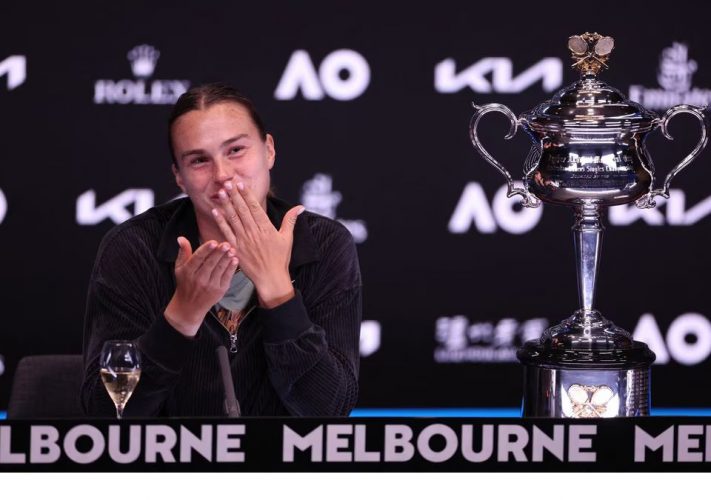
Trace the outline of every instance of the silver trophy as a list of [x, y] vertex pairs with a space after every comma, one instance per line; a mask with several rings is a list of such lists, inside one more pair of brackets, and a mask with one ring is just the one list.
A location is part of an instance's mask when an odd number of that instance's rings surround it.
[[[650, 367], [656, 357], [646, 344], [633, 340], [631, 334], [605, 318], [594, 307], [595, 289], [601, 250], [603, 226], [601, 220], [603, 207], [634, 202], [641, 209], [654, 207], [657, 195], [668, 199], [671, 180], [701, 153], [706, 144], [709, 125], [703, 109], [687, 105], [675, 105], [661, 117], [626, 99], [624, 95], [596, 77], [604, 67], [615, 44], [612, 38], [593, 32], [569, 38], [568, 45], [575, 62], [572, 66], [581, 72], [581, 79], [556, 93], [552, 98], [517, 118], [509, 108], [500, 104], [474, 105], [475, 111], [470, 124], [470, 134], [473, 145], [484, 158], [504, 175], [508, 184], [508, 197], [520, 195], [523, 206], [536, 208], [543, 202], [571, 206], [575, 212], [574, 235], [580, 308], [573, 315], [545, 331], [539, 340], [527, 342], [517, 353], [524, 366], [523, 416], [535, 417], [607, 417], [648, 415], [650, 403]], [[645, 147], [646, 135], [659, 127], [666, 138], [672, 139], [668, 132], [668, 122], [682, 112], [695, 116], [701, 124], [701, 137], [695, 148], [665, 178], [660, 188], [654, 189], [654, 167]], [[515, 187], [510, 172], [484, 149], [477, 135], [477, 128], [482, 117], [489, 112], [503, 113], [512, 124], [506, 139], [513, 138], [520, 125], [531, 138], [533, 145], [524, 164], [523, 187]]]

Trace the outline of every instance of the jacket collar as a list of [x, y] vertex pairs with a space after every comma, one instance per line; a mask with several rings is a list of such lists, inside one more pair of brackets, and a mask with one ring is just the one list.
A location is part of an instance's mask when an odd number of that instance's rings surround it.
[[[193, 251], [200, 246], [199, 235], [193, 204], [190, 199], [186, 197], [172, 202], [176, 206], [166, 225], [162, 235], [158, 249], [158, 256], [161, 261], [174, 263], [177, 257], [178, 249], [177, 236], [184, 236], [190, 241]], [[303, 213], [298, 217], [294, 230], [294, 239], [289, 267], [291, 272], [308, 263], [320, 260], [320, 253], [319, 248], [307, 220], [307, 214]], [[267, 197], [267, 214], [274, 227], [279, 228], [286, 213], [292, 206], [284, 201], [274, 197]]]

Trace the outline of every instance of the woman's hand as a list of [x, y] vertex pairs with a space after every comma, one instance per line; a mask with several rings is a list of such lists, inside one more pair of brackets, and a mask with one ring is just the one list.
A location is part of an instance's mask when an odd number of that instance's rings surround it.
[[164, 313], [166, 320], [177, 330], [189, 337], [195, 336], [198, 329], [211, 307], [223, 297], [227, 290], [239, 262], [229, 243], [225, 242], [218, 244], [214, 239], [201, 245], [193, 254], [190, 242], [182, 236], [177, 240], [180, 247], [175, 266], [176, 290]]
[[293, 207], [284, 215], [279, 231], [275, 228], [259, 202], [248, 187], [241, 183], [234, 186], [228, 181], [219, 193], [222, 208], [211, 211], [226, 240], [234, 249], [242, 270], [254, 284], [262, 307], [273, 308], [294, 297], [294, 291], [288, 269], [293, 243], [293, 231], [298, 215], [305, 211], [303, 206]]

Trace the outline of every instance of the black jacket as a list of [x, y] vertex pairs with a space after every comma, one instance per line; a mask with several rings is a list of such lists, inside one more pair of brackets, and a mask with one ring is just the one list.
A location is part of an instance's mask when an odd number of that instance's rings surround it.
[[[193, 206], [187, 197], [154, 208], [112, 229], [101, 241], [89, 286], [84, 332], [84, 379], [81, 399], [87, 415], [114, 416], [115, 409], [99, 378], [99, 356], [103, 342], [110, 339], [137, 339], [143, 360], [141, 379], [124, 412], [124, 416], [224, 416], [223, 391], [215, 350], [220, 343], [229, 348], [229, 336], [215, 316], [208, 313], [194, 340], [183, 336], [166, 322], [163, 313], [175, 290], [174, 265], [178, 248], [176, 238], [181, 234], [189, 239], [194, 250], [200, 244]], [[361, 282], [357, 255], [351, 235], [339, 222], [305, 211], [297, 220], [289, 270], [297, 293], [294, 298], [271, 310], [258, 308], [246, 316], [238, 330], [238, 353], [229, 354], [235, 391], [244, 415], [348, 415], [358, 398], [359, 334], [361, 318]], [[283, 216], [290, 207], [280, 200], [269, 198], [267, 214], [278, 228]]]

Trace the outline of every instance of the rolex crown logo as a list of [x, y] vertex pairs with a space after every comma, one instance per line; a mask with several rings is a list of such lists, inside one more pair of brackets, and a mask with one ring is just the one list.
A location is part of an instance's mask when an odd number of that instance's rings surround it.
[[147, 78], [151, 76], [155, 69], [160, 53], [157, 49], [152, 46], [143, 44], [135, 47], [128, 52], [127, 57], [130, 62], [133, 73], [136, 78]]

